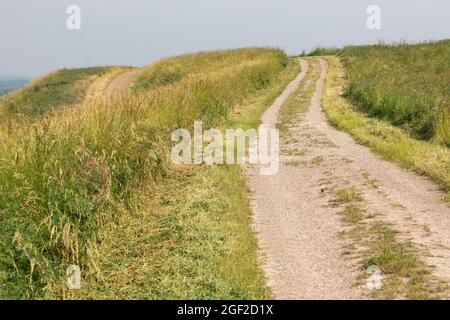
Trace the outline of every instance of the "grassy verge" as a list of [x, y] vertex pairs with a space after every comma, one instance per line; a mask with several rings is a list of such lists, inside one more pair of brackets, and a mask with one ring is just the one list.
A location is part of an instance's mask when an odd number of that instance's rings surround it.
[[[381, 299], [428, 299], [437, 298], [444, 289], [437, 280], [433, 279], [421, 257], [420, 250], [410, 242], [399, 239], [397, 232], [390, 224], [384, 222], [380, 217], [381, 213], [371, 213], [366, 210], [364, 204], [364, 199], [359, 191], [354, 186], [333, 190], [333, 205], [342, 207], [341, 216], [346, 226], [345, 230], [341, 232], [340, 236], [350, 242], [346, 247], [345, 254], [350, 255], [357, 259], [363, 271], [369, 270], [374, 267], [378, 267], [382, 276], [380, 288], [373, 288], [371, 293], [374, 298]], [[371, 274], [362, 273], [357, 285], [365, 286]]]
[[146, 190], [141, 190], [141, 205], [133, 214], [127, 213], [119, 216], [116, 222], [103, 229], [101, 245], [91, 250], [97, 267], [90, 266], [89, 271], [83, 278], [83, 289], [78, 292], [64, 292], [65, 298], [126, 299], [261, 299], [267, 296], [265, 285], [258, 268], [255, 238], [249, 227], [251, 220], [245, 189], [245, 182], [238, 167], [193, 167], [159, 182], [153, 195], [146, 195]]
[[374, 151], [389, 160], [393, 160], [403, 166], [414, 170], [430, 177], [438, 183], [442, 188], [448, 192], [448, 197], [450, 200], [450, 150], [446, 147], [423, 141], [416, 140], [411, 137], [404, 131], [384, 121], [368, 117], [359, 111], [343, 97], [347, 85], [345, 72], [342, 65], [337, 57], [325, 57], [329, 65], [329, 70], [323, 97], [323, 107], [330, 122], [339, 129], [349, 132], [354, 137], [361, 143], [368, 146]]
[[[187, 168], [183, 171], [172, 167], [168, 157], [170, 153], [170, 132], [176, 128], [191, 128], [194, 120], [203, 120], [205, 126], [248, 125], [256, 122], [256, 115], [249, 112], [261, 112], [296, 70], [281, 51], [264, 49], [255, 55], [255, 49], [249, 49], [253, 54], [248, 57], [245, 50], [228, 51], [234, 56], [228, 68], [214, 67], [188, 76], [176, 82], [106, 101], [87, 102], [77, 108], [72, 108], [37, 121], [31, 126], [20, 126], [12, 133], [1, 130], [0, 159], [1, 194], [0, 267], [1, 296], [8, 298], [41, 298], [70, 297], [74, 292], [65, 292], [65, 271], [68, 265], [76, 264], [82, 267], [84, 286], [95, 291], [80, 297], [103, 297], [102, 291], [111, 294], [124, 287], [123, 280], [132, 283], [135, 291], [145, 289], [149, 297], [196, 297], [210, 294], [214, 297], [263, 297], [265, 290], [261, 286], [256, 263], [256, 247], [250, 231], [248, 205], [245, 198], [235, 198], [246, 187], [238, 168]], [[171, 277], [191, 287], [185, 295], [170, 281]], [[154, 255], [152, 260], [133, 260], [141, 250], [145, 257]], [[203, 64], [205, 54], [198, 56], [198, 63]], [[147, 237], [148, 242], [138, 242], [139, 237]], [[240, 109], [242, 117], [233, 113]], [[129, 298], [136, 297], [130, 290]], [[114, 276], [122, 272], [123, 278]]]

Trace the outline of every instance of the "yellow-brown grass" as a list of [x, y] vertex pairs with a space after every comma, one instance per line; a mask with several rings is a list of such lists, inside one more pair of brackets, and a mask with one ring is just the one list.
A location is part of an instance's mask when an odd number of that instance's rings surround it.
[[[205, 60], [207, 53], [189, 57], [192, 69], [198, 63], [198, 71], [188, 73], [181, 79], [145, 90], [138, 90], [110, 99], [88, 99], [86, 103], [54, 111], [39, 119], [16, 121], [0, 126], [0, 173], [1, 185], [0, 202], [2, 223], [0, 233], [0, 282], [6, 285], [2, 296], [27, 298], [55, 296], [63, 287], [66, 267], [71, 264], [79, 264], [84, 270], [90, 266], [95, 269], [98, 263], [92, 252], [99, 240], [102, 228], [116, 219], [118, 214], [132, 211], [139, 206], [139, 191], [145, 186], [148, 193], [156, 192], [153, 186], [174, 174], [168, 157], [170, 146], [170, 131], [176, 128], [192, 128], [193, 120], [203, 120], [206, 126], [220, 125], [227, 121], [229, 113], [232, 109], [275, 85], [288, 60], [282, 51], [267, 49], [242, 49], [219, 53], [228, 59], [226, 68], [221, 63], [211, 67]], [[210, 53], [214, 58], [218, 53]]]

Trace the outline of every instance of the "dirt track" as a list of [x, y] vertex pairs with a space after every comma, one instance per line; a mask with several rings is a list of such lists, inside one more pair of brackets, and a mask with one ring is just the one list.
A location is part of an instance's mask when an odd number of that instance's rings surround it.
[[[338, 235], [346, 227], [340, 215], [341, 207], [330, 205], [334, 197], [329, 190], [351, 186], [359, 190], [364, 200], [365, 211], [376, 213], [377, 219], [391, 223], [400, 233], [399, 237], [410, 241], [424, 252], [424, 260], [434, 275], [450, 284], [450, 208], [440, 200], [443, 195], [434, 184], [425, 178], [381, 159], [366, 148], [356, 143], [348, 134], [338, 131], [329, 125], [321, 108], [321, 99], [327, 72], [327, 63], [321, 59], [302, 60], [302, 71], [315, 73], [316, 77], [300, 84], [304, 86], [316, 85], [308, 111], [300, 116], [288, 133], [290, 141], [281, 146], [281, 160], [279, 174], [272, 176], [260, 176], [257, 166], [247, 168], [249, 184], [253, 194], [252, 199], [255, 226], [264, 261], [264, 270], [268, 279], [268, 283], [277, 299], [359, 299], [368, 297], [368, 291], [360, 285], [355, 286], [356, 280], [362, 271], [356, 260], [343, 257], [344, 247], [349, 243]], [[297, 87], [299, 80], [296, 85], [291, 85], [263, 116], [263, 125], [275, 126], [279, 106]]]

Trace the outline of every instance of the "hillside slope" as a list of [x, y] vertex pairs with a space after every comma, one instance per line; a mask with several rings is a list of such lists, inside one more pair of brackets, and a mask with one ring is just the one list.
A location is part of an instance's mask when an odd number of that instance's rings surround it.
[[77, 104], [82, 102], [91, 83], [100, 77], [112, 70], [112, 67], [91, 67], [93, 68], [70, 69], [61, 69], [35, 79], [23, 87], [1, 98], [0, 103], [0, 110], [2, 117], [13, 116], [17, 114], [21, 114], [33, 118], [65, 106]]

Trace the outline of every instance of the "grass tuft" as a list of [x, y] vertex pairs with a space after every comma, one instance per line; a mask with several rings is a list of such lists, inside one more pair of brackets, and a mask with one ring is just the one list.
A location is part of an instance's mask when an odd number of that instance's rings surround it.
[[372, 232], [378, 235], [373, 244], [373, 252], [371, 257], [365, 262], [365, 266], [375, 265], [379, 267], [384, 274], [394, 274], [400, 277], [413, 277], [416, 273], [423, 265], [416, 255], [405, 245], [395, 240], [395, 232], [390, 228], [385, 225], [379, 223], [372, 227]]
[[364, 219], [365, 215], [364, 216], [364, 212], [358, 205], [354, 204], [350, 204], [345, 207], [345, 208], [342, 213], [346, 222], [352, 223], [356, 223]]

